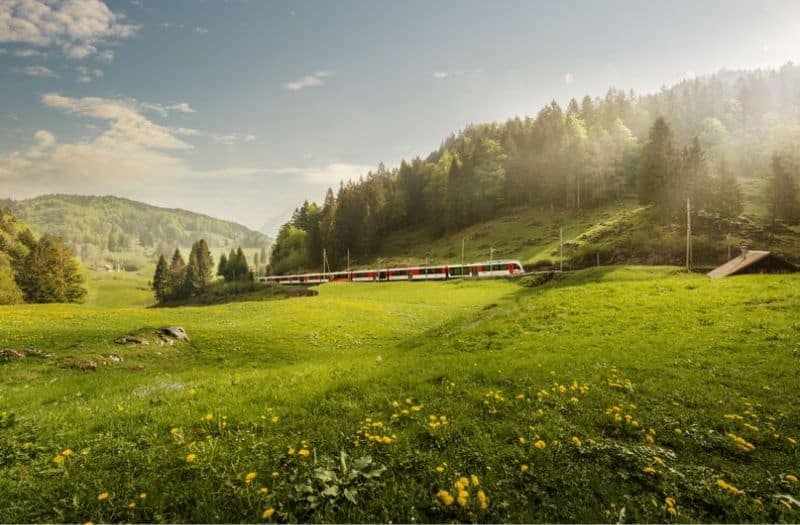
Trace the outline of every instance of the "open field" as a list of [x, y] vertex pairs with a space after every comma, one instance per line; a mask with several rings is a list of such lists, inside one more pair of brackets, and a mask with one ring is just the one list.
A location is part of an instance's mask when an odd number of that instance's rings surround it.
[[[797, 378], [800, 371], [800, 276], [751, 276], [712, 281], [667, 267], [600, 267], [529, 289], [508, 281], [425, 283], [339, 284], [322, 285], [316, 298], [149, 310], [140, 279], [92, 280], [88, 304], [0, 307], [0, 347], [35, 351], [25, 359], [0, 360], [0, 521], [114, 522], [119, 521], [372, 521], [587, 522], [800, 521], [800, 408], [797, 403]], [[116, 337], [168, 325], [185, 326], [192, 341], [171, 346], [124, 346], [113, 344]], [[98, 370], [82, 371], [77, 367], [92, 359]]]

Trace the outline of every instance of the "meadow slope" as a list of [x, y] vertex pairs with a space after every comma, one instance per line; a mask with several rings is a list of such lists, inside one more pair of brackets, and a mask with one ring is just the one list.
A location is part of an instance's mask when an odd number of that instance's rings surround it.
[[[197, 307], [147, 309], [137, 281], [95, 282], [87, 305], [35, 305], [0, 307], [0, 347], [30, 351], [27, 359], [0, 359], [0, 522], [58, 521], [237, 522], [280, 521], [415, 522], [581, 522], [800, 521], [800, 408], [796, 403], [800, 353], [800, 276], [750, 276], [713, 281], [668, 267], [600, 267], [529, 289], [508, 281], [323, 285], [318, 297]], [[121, 346], [114, 339], [168, 325], [185, 326], [192, 341], [171, 346]], [[99, 365], [95, 371], [79, 370], [90, 359]]]

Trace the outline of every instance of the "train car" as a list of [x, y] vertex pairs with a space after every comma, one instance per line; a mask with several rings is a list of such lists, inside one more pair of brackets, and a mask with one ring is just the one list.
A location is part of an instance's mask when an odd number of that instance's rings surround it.
[[524, 270], [522, 264], [516, 260], [498, 260], [460, 265], [444, 265], [404, 267], [381, 269], [370, 269], [346, 271], [263, 277], [259, 278], [261, 283], [274, 282], [282, 284], [319, 284], [327, 282], [368, 282], [440, 280], [468, 278], [501, 277], [508, 277], [523, 274]]

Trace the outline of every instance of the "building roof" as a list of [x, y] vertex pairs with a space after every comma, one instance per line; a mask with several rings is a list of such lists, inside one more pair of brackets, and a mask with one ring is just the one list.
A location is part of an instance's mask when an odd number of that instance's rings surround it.
[[707, 274], [712, 279], [733, 275], [763, 259], [770, 256], [771, 252], [767, 251], [751, 250], [747, 251], [716, 268]]

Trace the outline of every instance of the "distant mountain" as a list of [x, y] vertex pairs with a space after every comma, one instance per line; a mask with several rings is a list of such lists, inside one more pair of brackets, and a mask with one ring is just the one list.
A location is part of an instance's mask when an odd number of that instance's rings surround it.
[[0, 199], [0, 207], [8, 210], [39, 233], [48, 233], [62, 237], [84, 261], [94, 264], [107, 261], [151, 259], [161, 253], [169, 253], [177, 246], [186, 247], [203, 237], [213, 251], [226, 250], [240, 246], [244, 248], [269, 248], [272, 242], [268, 236], [236, 223], [185, 210], [163, 208], [123, 198], [107, 196], [45, 195], [25, 200]]

